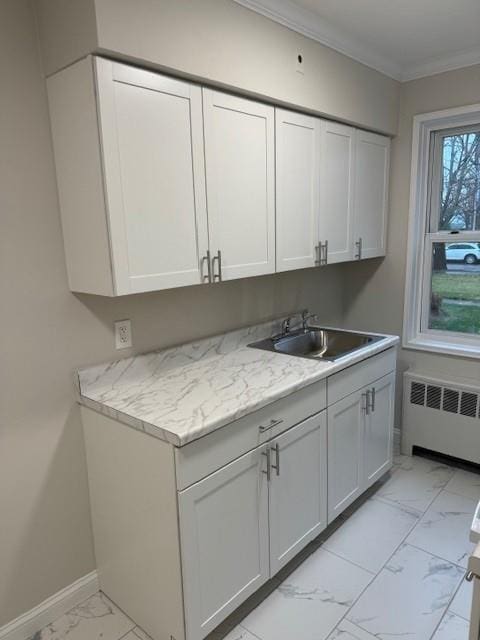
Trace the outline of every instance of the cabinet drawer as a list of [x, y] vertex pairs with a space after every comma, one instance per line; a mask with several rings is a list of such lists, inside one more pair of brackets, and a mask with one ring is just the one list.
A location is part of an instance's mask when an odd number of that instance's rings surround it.
[[326, 407], [326, 380], [321, 380], [239, 419], [224, 427], [184, 446], [175, 450], [177, 490], [182, 490], [244, 454], [312, 415], [321, 411]]
[[396, 366], [396, 348], [394, 347], [379, 354], [358, 363], [332, 376], [328, 380], [328, 404], [329, 406], [341, 399], [363, 387], [395, 370]]

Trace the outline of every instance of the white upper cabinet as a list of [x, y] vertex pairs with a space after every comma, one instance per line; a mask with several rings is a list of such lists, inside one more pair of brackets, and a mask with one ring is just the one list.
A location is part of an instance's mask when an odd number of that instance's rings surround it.
[[355, 258], [360, 253], [360, 258], [369, 258], [386, 255], [386, 244], [390, 143], [389, 138], [361, 130], [356, 130], [356, 151], [354, 201], [354, 226]]
[[208, 248], [201, 92], [197, 86], [100, 58], [88, 58], [48, 80], [53, 136], [69, 277], [72, 290], [109, 295], [119, 295], [201, 283], [200, 262]]
[[354, 255], [353, 246], [353, 200], [355, 145], [355, 129], [344, 125], [322, 120], [321, 151], [321, 166], [320, 173], [321, 179], [320, 200], [319, 238], [327, 264], [352, 260]]
[[65, 251], [70, 289], [77, 292], [114, 296], [255, 276], [337, 262], [385, 255], [390, 140], [386, 137], [245, 99], [91, 55], [50, 77], [47, 82]]
[[274, 147], [274, 109], [263, 104], [203, 88], [205, 149], [210, 250], [213, 260], [213, 277], [224, 280], [266, 274], [275, 272], [275, 209], [274, 194], [275, 170]]
[[97, 58], [98, 91], [106, 186], [115, 277], [119, 293], [147, 291], [200, 283], [200, 258], [207, 250], [207, 239], [202, 127], [201, 89], [196, 86]]
[[320, 119], [314, 118], [293, 112], [275, 109], [276, 133], [276, 263], [277, 271], [282, 271], [315, 266], [319, 262], [318, 247], [319, 235], [318, 224], [319, 218], [320, 156]]

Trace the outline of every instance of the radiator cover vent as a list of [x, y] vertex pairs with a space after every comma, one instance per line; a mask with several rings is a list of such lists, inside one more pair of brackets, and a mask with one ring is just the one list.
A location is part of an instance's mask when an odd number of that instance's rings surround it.
[[430, 408], [439, 409], [441, 406], [442, 388], [438, 386], [434, 385], [428, 385], [427, 390], [427, 399], [426, 406]]
[[403, 415], [402, 432], [402, 451], [411, 455], [413, 446], [419, 447], [467, 461], [480, 465], [480, 379], [456, 377], [440, 377], [417, 371], [405, 371], [404, 376]]
[[460, 414], [466, 416], [470, 417], [475, 418], [477, 414], [478, 400], [478, 395], [474, 393], [466, 392], [462, 392], [460, 408]]
[[445, 386], [424, 383], [412, 380], [410, 388], [410, 403], [416, 405], [439, 410], [472, 418], [480, 417], [479, 394]]
[[422, 383], [412, 382], [411, 386], [410, 399], [410, 403], [424, 406], [425, 403], [425, 395], [426, 385]]

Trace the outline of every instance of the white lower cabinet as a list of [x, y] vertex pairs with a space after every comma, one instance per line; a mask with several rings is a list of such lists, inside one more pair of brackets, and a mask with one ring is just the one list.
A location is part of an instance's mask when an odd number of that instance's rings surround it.
[[365, 482], [369, 486], [382, 476], [390, 467], [392, 463], [393, 445], [393, 429], [395, 386], [395, 373], [393, 372], [374, 383], [371, 387], [370, 392], [367, 396], [369, 400], [368, 413], [365, 421], [364, 452], [364, 470]]
[[393, 457], [393, 430], [394, 408], [395, 373], [391, 372], [373, 383], [354, 392], [328, 407], [328, 522], [330, 523], [370, 486], [391, 468]]
[[96, 558], [101, 589], [155, 640], [203, 640], [211, 631], [289, 561], [370, 486], [391, 467], [396, 352], [393, 347], [289, 395], [179, 448], [82, 406]]
[[326, 412], [324, 411], [294, 427], [273, 441], [271, 447], [271, 455], [272, 475], [269, 487], [270, 559], [271, 574], [274, 574], [300, 551], [305, 545], [319, 534], [327, 526], [327, 449]]
[[268, 535], [268, 490], [266, 474], [262, 473], [266, 465], [265, 446], [245, 455], [179, 494], [179, 509], [186, 631], [188, 638], [202, 638], [217, 626], [220, 622], [269, 578]]
[[361, 391], [357, 391], [328, 408], [328, 522], [332, 522], [339, 514], [361, 494], [362, 490], [363, 462], [362, 458], [363, 418], [363, 400]]
[[326, 481], [326, 414], [324, 410], [287, 431], [278, 437], [250, 452], [187, 489], [179, 493], [179, 511], [187, 638], [201, 638], [216, 627], [223, 619], [283, 566], [326, 527], [327, 486]]

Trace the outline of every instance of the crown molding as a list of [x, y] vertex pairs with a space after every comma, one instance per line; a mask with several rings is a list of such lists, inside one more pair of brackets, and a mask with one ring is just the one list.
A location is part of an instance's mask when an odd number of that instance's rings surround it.
[[402, 72], [401, 79], [403, 82], [434, 75], [453, 70], [480, 64], [480, 47], [468, 50], [449, 55], [438, 57], [421, 63], [416, 65], [411, 65]]
[[402, 70], [399, 65], [365, 46], [357, 40], [330, 25], [315, 13], [296, 5], [290, 0], [233, 0], [238, 4], [243, 6], [299, 33], [347, 56], [396, 80], [402, 80]]
[[408, 66], [404, 68], [393, 60], [386, 58], [370, 47], [366, 46], [350, 35], [334, 27], [315, 13], [297, 5], [291, 0], [234, 0], [236, 3], [343, 54], [385, 75], [402, 82], [438, 74], [448, 71], [480, 64], [480, 48], [461, 51], [451, 55], [441, 56], [416, 64]]

